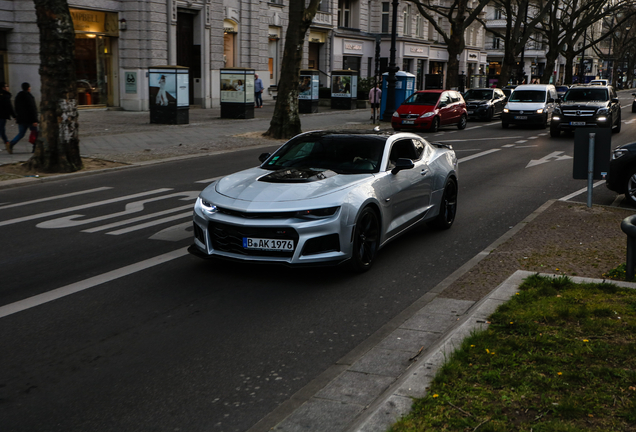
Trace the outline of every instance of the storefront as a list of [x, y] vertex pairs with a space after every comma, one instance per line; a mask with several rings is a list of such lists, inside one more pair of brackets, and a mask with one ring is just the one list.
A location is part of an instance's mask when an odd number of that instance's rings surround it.
[[75, 63], [78, 97], [78, 105], [83, 106], [112, 106], [116, 104], [117, 85], [116, 70], [116, 58], [113, 54], [117, 47], [117, 39], [119, 35], [119, 22], [117, 13], [70, 8], [71, 15], [75, 31]]
[[425, 77], [427, 69], [429, 53], [429, 46], [424, 45], [404, 43], [404, 59], [409, 61], [409, 65], [415, 69], [408, 68], [410, 69], [403, 68], [404, 72], [409, 72], [415, 74], [415, 88], [422, 91], [425, 87]]

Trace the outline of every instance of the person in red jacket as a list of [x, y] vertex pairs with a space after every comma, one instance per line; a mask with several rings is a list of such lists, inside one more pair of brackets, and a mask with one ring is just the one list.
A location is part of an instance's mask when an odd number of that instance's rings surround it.
[[13, 148], [18, 141], [23, 138], [27, 131], [36, 129], [38, 124], [38, 112], [34, 97], [30, 94], [31, 86], [27, 81], [21, 84], [22, 91], [18, 93], [15, 99], [16, 122], [17, 122], [19, 130], [18, 134], [6, 145], [7, 151], [12, 154]]
[[9, 141], [6, 135], [5, 129], [6, 121], [10, 119], [11, 117], [15, 118], [16, 116], [11, 101], [11, 95], [8, 84], [4, 82], [0, 82], [0, 137], [7, 148], [9, 145]]

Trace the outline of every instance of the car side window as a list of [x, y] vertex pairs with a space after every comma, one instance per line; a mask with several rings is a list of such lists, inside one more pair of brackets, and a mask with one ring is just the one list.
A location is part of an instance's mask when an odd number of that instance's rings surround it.
[[389, 157], [389, 166], [386, 168], [389, 170], [393, 168], [395, 164], [398, 159], [403, 158], [410, 159], [414, 161], [418, 160], [421, 156], [421, 151], [418, 155], [414, 144], [414, 140], [410, 139], [403, 139], [397, 141], [393, 143]]
[[456, 92], [451, 92], [451, 99], [453, 103], [460, 102], [461, 98], [459, 94]]
[[440, 99], [440, 106], [446, 106], [450, 104], [452, 102], [448, 93], [443, 93]]

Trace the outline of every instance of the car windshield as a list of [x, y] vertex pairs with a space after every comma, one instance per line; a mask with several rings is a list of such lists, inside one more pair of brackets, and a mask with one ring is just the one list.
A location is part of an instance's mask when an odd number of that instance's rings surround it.
[[569, 88], [566, 86], [560, 86], [556, 87], [557, 92], [566, 93]]
[[492, 99], [493, 95], [493, 91], [491, 90], [470, 90], [464, 95], [464, 99], [469, 100], [488, 100]]
[[322, 134], [309, 134], [299, 136], [290, 140], [262, 165], [262, 169], [277, 170], [285, 168], [308, 168], [320, 170], [330, 170], [340, 174], [351, 174], [374, 173], [379, 171], [385, 144], [387, 138], [382, 136], [363, 136], [351, 134], [326, 135]]
[[570, 89], [565, 95], [563, 99], [564, 101], [577, 102], [600, 101], [608, 101], [608, 94], [607, 89], [603, 88], [576, 88], [574, 89]]
[[432, 105], [432, 106], [436, 105], [439, 99], [440, 95], [439, 93], [413, 93], [408, 99], [407, 98], [403, 104], [410, 105]]
[[545, 102], [546, 95], [546, 91], [536, 90], [514, 90], [509, 100], [511, 102]]

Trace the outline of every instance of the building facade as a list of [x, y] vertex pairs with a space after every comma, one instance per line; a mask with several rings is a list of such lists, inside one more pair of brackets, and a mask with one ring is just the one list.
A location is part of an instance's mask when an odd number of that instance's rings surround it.
[[[274, 97], [279, 79], [288, 19], [288, 0], [259, 1], [255, 0], [68, 0], [76, 35], [75, 50], [79, 105], [85, 107], [120, 107], [126, 110], [143, 111], [149, 108], [149, 85], [149, 67], [175, 65], [189, 67], [189, 103], [206, 108], [220, 106], [220, 69], [235, 67], [254, 69], [265, 84], [264, 100]], [[301, 68], [319, 70], [320, 86], [331, 86], [331, 70], [354, 70], [362, 80], [387, 71], [390, 58], [392, 2], [377, 0], [323, 0], [306, 37]], [[39, 35], [33, 2], [22, 0], [0, 0], [0, 79], [8, 82], [13, 93], [17, 92], [22, 81], [31, 82], [33, 95], [39, 100]], [[416, 76], [416, 88], [456, 87], [445, 82], [448, 54], [443, 40], [431, 24], [420, 15], [414, 5], [404, 2], [398, 5], [396, 63], [400, 69]], [[476, 22], [466, 33], [466, 48], [460, 59], [460, 71], [468, 77], [468, 86], [484, 85], [489, 63], [485, 30]]]

